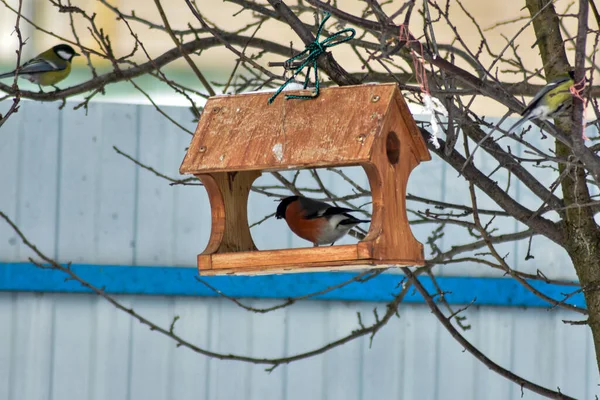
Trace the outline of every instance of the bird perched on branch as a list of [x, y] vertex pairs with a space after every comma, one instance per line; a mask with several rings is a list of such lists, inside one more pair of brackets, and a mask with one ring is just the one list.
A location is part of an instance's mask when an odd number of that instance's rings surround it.
[[312, 199], [300, 196], [292, 196], [282, 199], [275, 214], [277, 219], [285, 219], [288, 225], [293, 232], [300, 237], [313, 243], [315, 247], [319, 245], [333, 243], [341, 238], [352, 228], [361, 223], [367, 223], [371, 221], [358, 219], [348, 213], [358, 211], [353, 209], [331, 206], [326, 203]]
[[26, 79], [41, 86], [53, 86], [67, 77], [71, 71], [71, 61], [74, 57], [80, 55], [70, 46], [65, 44], [61, 44], [55, 46], [23, 64], [19, 69], [5, 74], [0, 74], [0, 79], [12, 77], [18, 72], [18, 76]]
[[526, 121], [534, 119], [544, 119], [552, 117], [567, 109], [572, 96], [570, 89], [574, 84], [574, 72], [570, 70], [568, 74], [562, 75], [542, 88], [521, 113], [522, 117], [508, 130], [509, 132], [518, 127]]

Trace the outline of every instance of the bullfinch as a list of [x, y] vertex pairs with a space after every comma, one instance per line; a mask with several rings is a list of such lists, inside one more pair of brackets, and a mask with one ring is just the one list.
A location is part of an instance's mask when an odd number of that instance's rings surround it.
[[353, 209], [331, 206], [326, 203], [312, 199], [300, 196], [293, 196], [282, 199], [278, 206], [275, 215], [277, 219], [285, 219], [289, 227], [295, 234], [304, 239], [311, 242], [316, 246], [331, 243], [331, 245], [342, 237], [352, 228], [361, 223], [367, 223], [371, 221], [358, 219], [348, 213], [358, 211]]
[[[71, 46], [64, 44], [60, 44], [49, 49], [23, 64], [18, 71], [18, 75], [28, 80], [41, 86], [52, 86], [66, 78], [71, 73], [71, 62], [74, 57], [79, 55]], [[0, 79], [14, 76], [17, 70], [8, 73], [0, 74]]]
[[544, 119], [553, 117], [568, 107], [568, 102], [571, 98], [570, 88], [574, 85], [574, 72], [570, 71], [568, 74], [562, 75], [542, 88], [522, 112], [522, 117], [508, 130], [509, 132], [518, 127], [526, 121], [534, 119]]

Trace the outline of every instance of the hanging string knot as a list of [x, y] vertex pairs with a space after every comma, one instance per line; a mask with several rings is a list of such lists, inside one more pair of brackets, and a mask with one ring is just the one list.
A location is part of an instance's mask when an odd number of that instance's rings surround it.
[[570, 93], [575, 97], [579, 99], [583, 102], [585, 102], [585, 100], [582, 96], [583, 93], [585, 89], [586, 77], [584, 76], [581, 81], [573, 84], [569, 89]]
[[[339, 31], [333, 34], [319, 43], [319, 38], [326, 22], [330, 16], [330, 12], [324, 12], [324, 17], [319, 27], [314, 41], [306, 46], [304, 51], [286, 60], [284, 64], [292, 66], [291, 69], [295, 70], [291, 77], [284, 82], [274, 94], [269, 98], [268, 103], [271, 104], [275, 99], [284, 89], [305, 67], [307, 67], [306, 76], [304, 83], [304, 90], [308, 86], [311, 67], [314, 70], [315, 92], [311, 95], [285, 95], [286, 100], [293, 99], [309, 99], [318, 97], [319, 93], [319, 84], [317, 66], [318, 58], [325, 53], [327, 49], [348, 41], [354, 38], [356, 31], [350, 27]], [[307, 55], [302, 61], [299, 66], [294, 66], [293, 62], [304, 56]], [[344, 36], [347, 32], [350, 35]]]
[[[586, 108], [587, 110], [587, 103], [582, 95], [585, 90], [586, 82], [586, 77], [584, 76], [581, 81], [577, 82], [570, 86], [569, 90], [572, 96], [577, 98], [582, 101], [583, 107], [583, 119], [585, 122]], [[582, 140], [586, 141], [590, 140], [585, 133], [586, 123], [584, 122], [582, 125]]]

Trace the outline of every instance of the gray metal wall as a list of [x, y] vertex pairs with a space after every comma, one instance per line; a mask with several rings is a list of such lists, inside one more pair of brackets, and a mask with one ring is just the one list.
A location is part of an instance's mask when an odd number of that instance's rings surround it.
[[[392, 322], [376, 336], [371, 349], [364, 338], [322, 355], [265, 373], [264, 367], [207, 359], [184, 349], [176, 349], [172, 342], [138, 324], [95, 296], [66, 294], [0, 293], [0, 399], [243, 399], [520, 399], [520, 388], [489, 371], [458, 346], [424, 306], [401, 306], [401, 318]], [[91, 104], [87, 117], [82, 111], [57, 111], [57, 105], [25, 102], [0, 133], [0, 209], [8, 214], [41, 250], [63, 262], [98, 264], [191, 266], [209, 238], [210, 216], [206, 197], [201, 187], [174, 187], [116, 154], [113, 145], [174, 178], [190, 139], [149, 106]], [[222, 299], [119, 296], [139, 312], [166, 326], [175, 314], [182, 317], [176, 328], [186, 338], [216, 351], [275, 357], [316, 348], [357, 328], [357, 310], [366, 317], [377, 304], [306, 301], [281, 311], [264, 315], [251, 314]], [[580, 398], [591, 398], [600, 391], [593, 348], [587, 328], [566, 326], [560, 320], [575, 317], [557, 310], [473, 307], [465, 312], [473, 329], [465, 334], [495, 361], [533, 381]], [[410, 193], [463, 203], [464, 183], [440, 163], [435, 161], [418, 168], [408, 185]], [[501, 247], [522, 270], [534, 271], [541, 267], [548, 276], [574, 279], [573, 270], [563, 252], [535, 237], [535, 260], [523, 262], [527, 242]], [[270, 219], [252, 232], [259, 249], [307, 245], [287, 232], [282, 222]], [[0, 223], [0, 262], [24, 262], [31, 255], [6, 225]], [[251, 223], [274, 211], [276, 203], [254, 194], [251, 199]], [[440, 274], [490, 275], [490, 271], [469, 265], [438, 268]], [[190, 112], [184, 108], [165, 108], [173, 118], [193, 129]], [[447, 248], [463, 239], [465, 233], [449, 226], [442, 247]], [[530, 207], [534, 199], [522, 187], [512, 186], [511, 194]], [[339, 180], [327, 175], [327, 184], [337, 192], [349, 191]], [[414, 226], [415, 235], [423, 242], [429, 231], [428, 226]], [[511, 222], [500, 226], [505, 233], [523, 228]], [[251, 299], [250, 304], [266, 306], [274, 301]], [[482, 196], [482, 208], [493, 205]], [[352, 171], [353, 176], [363, 175], [360, 170]], [[537, 398], [527, 391], [524, 398]], [[478, 166], [487, 162], [477, 157]]]
[[[13, 400], [34, 399], [112, 399], [257, 399], [345, 399], [520, 399], [520, 388], [485, 368], [452, 339], [425, 306], [401, 306], [399, 319], [395, 319], [376, 336], [370, 349], [367, 339], [361, 339], [316, 357], [278, 368], [269, 375], [262, 367], [236, 362], [212, 360], [175, 346], [172, 342], [142, 326], [100, 299], [90, 295], [4, 294], [0, 295], [0, 398]], [[256, 356], [274, 357], [293, 354], [323, 345], [358, 327], [356, 312], [369, 316], [372, 308], [381, 304], [306, 301], [284, 310], [264, 315], [251, 314], [225, 300], [207, 299], [120, 296], [122, 300], [147, 317], [167, 327], [174, 315], [182, 316], [176, 329], [182, 336], [212, 350]], [[565, 326], [560, 321], [567, 313], [503, 308], [472, 308], [467, 313], [472, 329], [466, 336], [493, 360], [535, 382], [584, 399], [593, 399], [598, 390], [593, 347], [586, 328]], [[249, 304], [265, 307], [275, 302], [254, 299]], [[525, 399], [539, 398], [526, 391]]]

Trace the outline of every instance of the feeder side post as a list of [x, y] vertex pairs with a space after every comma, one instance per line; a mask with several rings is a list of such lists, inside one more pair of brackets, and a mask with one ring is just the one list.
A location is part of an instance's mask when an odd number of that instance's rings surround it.
[[212, 221], [211, 234], [208, 245], [202, 255], [230, 252], [251, 251], [257, 250], [253, 242], [248, 223], [247, 205], [250, 189], [255, 179], [261, 176], [261, 171], [222, 172], [195, 175], [202, 181], [206, 188], [210, 200]]
[[373, 219], [371, 228], [365, 240], [372, 243], [374, 259], [395, 261], [404, 265], [424, 265], [424, 253], [423, 246], [413, 235], [408, 220], [406, 208], [406, 192], [409, 175], [414, 168], [420, 163], [411, 134], [405, 122], [405, 117], [413, 117], [402, 115], [409, 110], [402, 110], [393, 102], [388, 112], [377, 140], [374, 145], [370, 163], [363, 164], [371, 186], [373, 205]]

